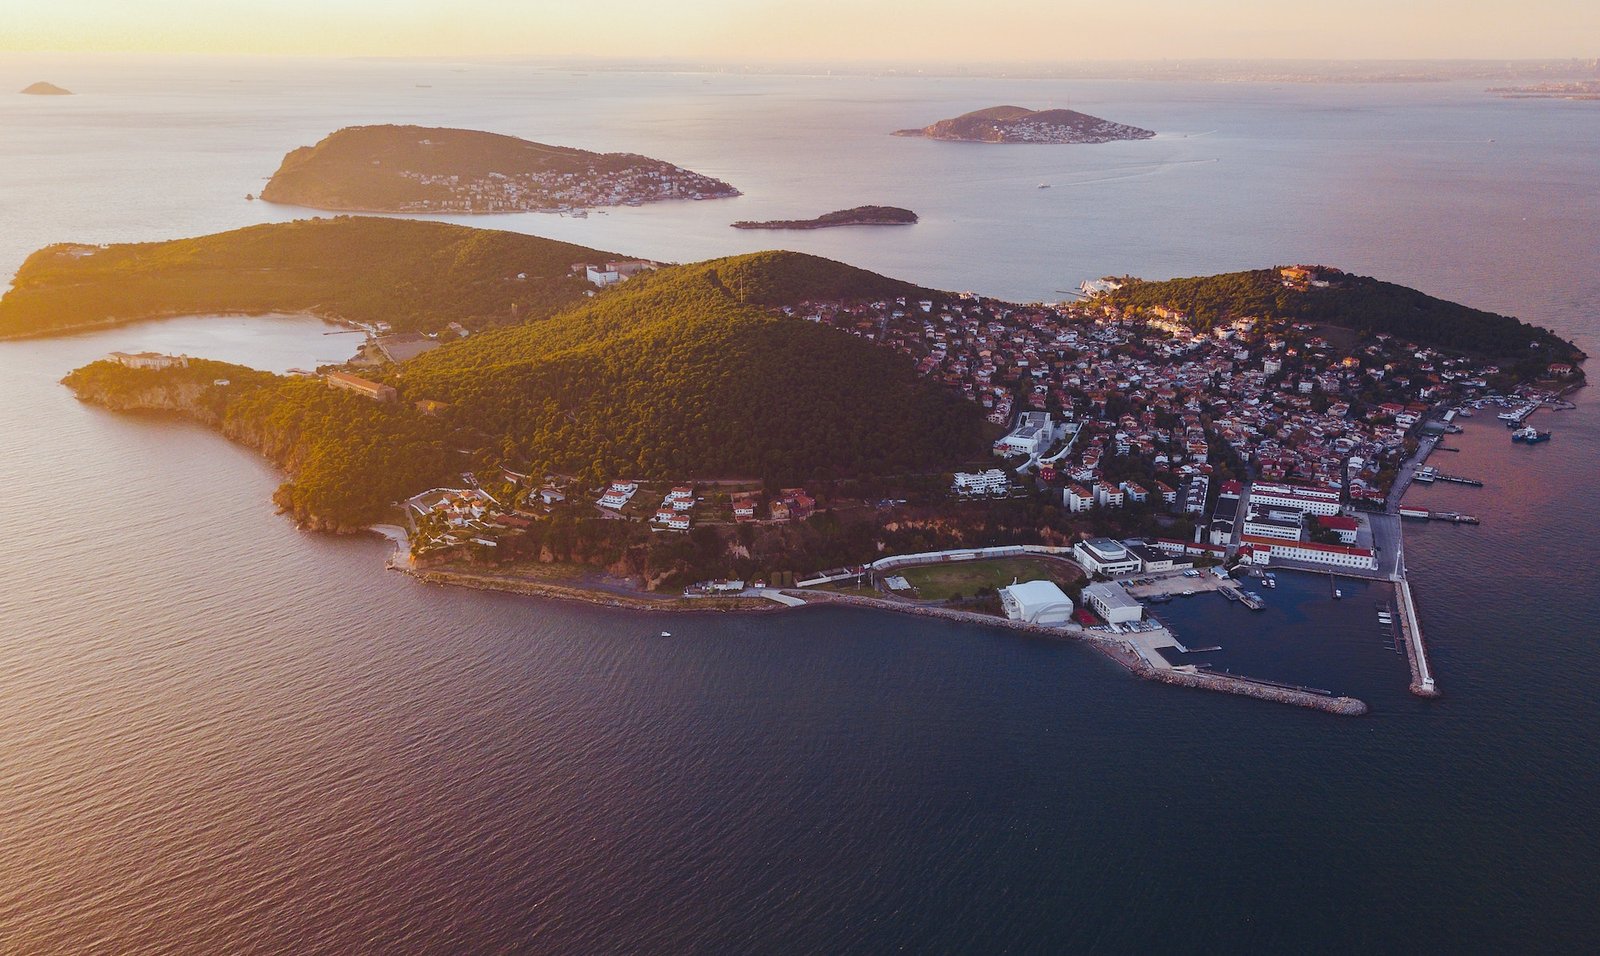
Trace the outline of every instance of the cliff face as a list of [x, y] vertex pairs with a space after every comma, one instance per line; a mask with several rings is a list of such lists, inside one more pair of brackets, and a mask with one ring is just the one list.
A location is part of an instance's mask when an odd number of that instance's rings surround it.
[[196, 383], [161, 382], [134, 389], [109, 387], [105, 382], [75, 382], [70, 380], [66, 382], [80, 400], [115, 411], [151, 411], [175, 413], [213, 427], [221, 426], [222, 411], [206, 398], [214, 391], [213, 387]]

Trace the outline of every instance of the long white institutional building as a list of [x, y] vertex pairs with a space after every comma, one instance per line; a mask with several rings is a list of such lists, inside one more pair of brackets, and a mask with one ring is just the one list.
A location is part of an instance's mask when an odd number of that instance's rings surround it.
[[1253, 548], [1257, 556], [1255, 563], [1267, 563], [1261, 560], [1262, 556], [1341, 567], [1346, 567], [1364, 570], [1376, 570], [1378, 566], [1374, 552], [1370, 549], [1339, 545], [1330, 545], [1307, 542], [1292, 542], [1246, 534], [1242, 538], [1242, 543]]
[[1257, 482], [1251, 485], [1249, 493], [1251, 506], [1279, 507], [1289, 508], [1316, 515], [1331, 516], [1340, 512], [1340, 493], [1333, 490]]

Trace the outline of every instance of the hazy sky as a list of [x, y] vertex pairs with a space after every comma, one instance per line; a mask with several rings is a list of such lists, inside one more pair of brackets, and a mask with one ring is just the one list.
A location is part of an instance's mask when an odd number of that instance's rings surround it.
[[454, 0], [0, 0], [0, 51], [122, 51], [347, 55], [463, 55], [560, 54], [750, 60], [1042, 61], [1186, 58], [1500, 58], [1600, 56], [1600, 0], [1325, 0], [1321, 4], [1272, 0]]

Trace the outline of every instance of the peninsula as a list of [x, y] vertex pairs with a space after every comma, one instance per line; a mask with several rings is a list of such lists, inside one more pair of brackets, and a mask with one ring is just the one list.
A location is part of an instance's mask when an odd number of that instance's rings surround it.
[[617, 258], [609, 253], [517, 233], [414, 220], [343, 216], [255, 226], [191, 239], [111, 245], [56, 244], [34, 252], [24, 262], [0, 303], [0, 339], [46, 335], [166, 316], [229, 313], [311, 312], [327, 319], [384, 331], [440, 331], [454, 322], [470, 330], [539, 319], [576, 304], [595, 287], [573, 265]]
[[23, 88], [20, 93], [24, 95], [52, 96], [73, 95], [72, 91], [48, 82], [40, 81]]
[[879, 226], [884, 225], [909, 225], [918, 222], [918, 215], [910, 210], [897, 207], [868, 205], [828, 213], [806, 220], [736, 221], [731, 224], [733, 228], [741, 229], [802, 230], [861, 225]]
[[1153, 131], [1119, 123], [1071, 110], [1059, 109], [1035, 111], [1015, 106], [996, 106], [943, 120], [919, 129], [905, 129], [894, 132], [898, 136], [924, 137], [938, 140], [985, 143], [1077, 144], [1147, 139], [1157, 135]]
[[601, 153], [534, 142], [506, 135], [470, 130], [392, 125], [344, 127], [313, 146], [291, 150], [261, 193], [262, 200], [337, 211], [474, 213], [551, 212], [672, 200], [702, 200], [740, 195], [731, 185], [657, 159], [630, 153]]

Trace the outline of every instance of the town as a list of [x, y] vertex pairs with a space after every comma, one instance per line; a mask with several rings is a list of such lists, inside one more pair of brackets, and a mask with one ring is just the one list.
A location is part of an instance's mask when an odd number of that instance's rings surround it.
[[479, 178], [405, 171], [400, 175], [443, 195], [401, 203], [397, 211], [418, 212], [581, 212], [587, 208], [626, 205], [633, 206], [666, 200], [699, 200], [737, 196], [739, 191], [725, 182], [646, 157], [624, 157], [628, 162], [603, 168], [592, 166], [580, 171], [533, 171], [511, 174], [491, 172]]

